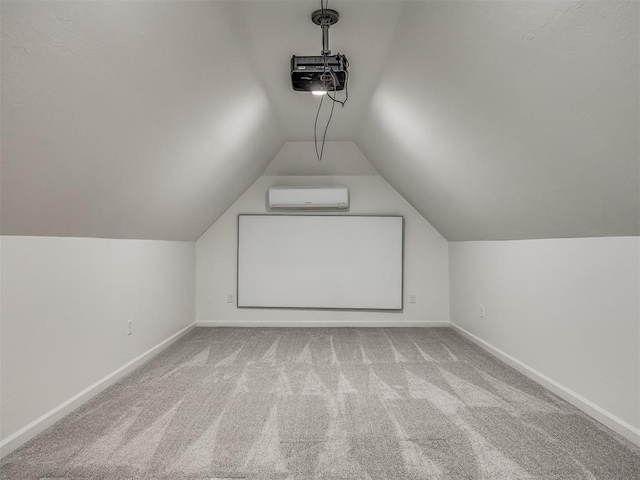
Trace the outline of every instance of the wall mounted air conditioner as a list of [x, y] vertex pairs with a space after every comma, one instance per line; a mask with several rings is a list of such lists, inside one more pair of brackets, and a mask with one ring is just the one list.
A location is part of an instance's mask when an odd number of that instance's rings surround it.
[[297, 209], [312, 210], [316, 209], [321, 210], [347, 210], [349, 207], [349, 189], [345, 186], [304, 187], [282, 186], [270, 187], [267, 192], [267, 205], [270, 210], [290, 210]]

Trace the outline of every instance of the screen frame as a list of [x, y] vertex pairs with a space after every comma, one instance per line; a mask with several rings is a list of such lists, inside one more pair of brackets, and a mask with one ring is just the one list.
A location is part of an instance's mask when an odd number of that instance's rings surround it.
[[[359, 214], [355, 215], [335, 214], [304, 214], [294, 213], [290, 214], [278, 213], [261, 213], [257, 214], [247, 213], [241, 213], [237, 215], [236, 227], [236, 308], [247, 309], [290, 310], [305, 310], [365, 312], [373, 312], [404, 313], [405, 255], [405, 219], [403, 215], [385, 214]], [[240, 305], [239, 273], [240, 263], [240, 217], [244, 216], [259, 217], [269, 217], [273, 216], [282, 217], [321, 217], [362, 218], [401, 218], [401, 234], [402, 238], [401, 247], [401, 271], [400, 300], [400, 308], [383, 308], [315, 307], [266, 306], [246, 305]]]

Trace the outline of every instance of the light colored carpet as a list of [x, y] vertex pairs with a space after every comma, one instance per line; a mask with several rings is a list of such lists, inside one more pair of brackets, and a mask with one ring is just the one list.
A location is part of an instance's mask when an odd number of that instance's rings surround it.
[[336, 479], [547, 480], [631, 480], [640, 478], [640, 449], [623, 440], [565, 402], [448, 329], [404, 329], [199, 328], [0, 462], [0, 473], [7, 479]]

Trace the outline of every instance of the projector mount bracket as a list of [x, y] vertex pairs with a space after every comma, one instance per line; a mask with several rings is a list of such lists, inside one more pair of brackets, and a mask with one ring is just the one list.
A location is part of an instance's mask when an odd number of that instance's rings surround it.
[[322, 28], [322, 38], [323, 46], [321, 54], [326, 57], [332, 54], [329, 48], [329, 30], [330, 26], [338, 22], [339, 18], [339, 13], [335, 10], [323, 8], [313, 12], [311, 16], [312, 22]]

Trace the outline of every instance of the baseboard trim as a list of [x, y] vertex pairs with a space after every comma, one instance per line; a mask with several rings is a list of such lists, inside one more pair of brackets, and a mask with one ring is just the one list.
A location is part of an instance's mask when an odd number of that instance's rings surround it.
[[461, 335], [491, 354], [557, 395], [573, 405], [607, 427], [640, 447], [640, 430], [614, 415], [577, 393], [571, 390], [506, 353], [452, 322], [449, 326]]
[[450, 327], [449, 321], [421, 321], [389, 319], [389, 320], [344, 321], [326, 320], [311, 320], [307, 321], [293, 320], [266, 321], [248, 320], [231, 320], [199, 321], [195, 322], [197, 327], [364, 327], [401, 327], [405, 328], [410, 327]]
[[133, 370], [177, 341], [195, 327], [195, 322], [173, 335], [90, 386], [27, 425], [0, 442], [0, 458], [4, 457], [46, 429], [90, 399], [118, 381]]

